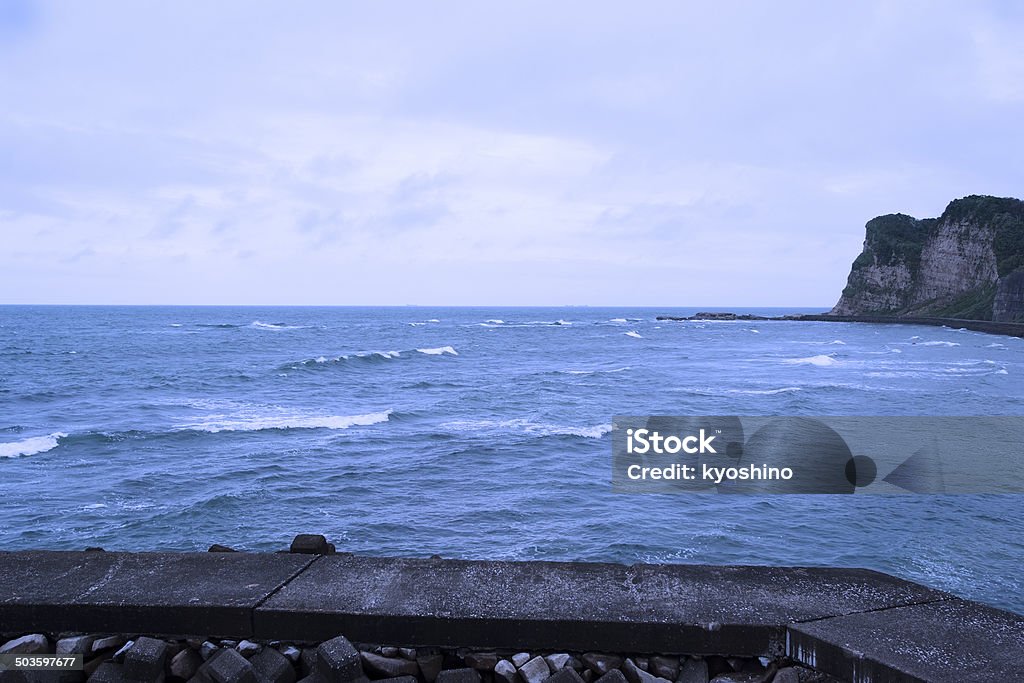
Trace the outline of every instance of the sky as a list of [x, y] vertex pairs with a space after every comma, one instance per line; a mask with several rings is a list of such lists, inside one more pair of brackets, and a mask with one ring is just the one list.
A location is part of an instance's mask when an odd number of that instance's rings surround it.
[[1024, 4], [981, 2], [469, 2], [35, 2], [0, 0], [0, 303], [103, 304], [792, 306], [829, 307], [837, 300], [870, 218], [887, 212], [936, 217], [952, 199], [971, 194], [1024, 195]]

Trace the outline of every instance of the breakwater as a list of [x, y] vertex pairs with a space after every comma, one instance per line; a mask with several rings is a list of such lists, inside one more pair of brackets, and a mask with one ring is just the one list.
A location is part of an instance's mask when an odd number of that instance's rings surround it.
[[[494, 665], [515, 654], [565, 655], [582, 663], [587, 652], [621, 657], [649, 675], [652, 657], [670, 657], [680, 668], [689, 660], [708, 661], [710, 675], [749, 674], [767, 682], [778, 671], [798, 665], [842, 680], [943, 681], [1012, 680], [1024, 658], [1024, 618], [884, 574], [863, 569], [480, 561], [365, 557], [332, 553], [328, 545], [313, 543], [289, 553], [150, 553], [25, 551], [0, 553], [0, 633], [6, 639], [67, 634], [118, 634], [124, 639], [110, 655], [142, 636], [167, 639], [175, 648], [191, 639], [198, 648], [236, 649], [241, 642], [280, 646], [323, 643], [341, 634], [381, 656], [376, 647], [435, 648], [464, 654], [449, 660], [453, 668], [465, 668], [467, 652], [494, 653]], [[635, 672], [636, 683], [658, 683]]]

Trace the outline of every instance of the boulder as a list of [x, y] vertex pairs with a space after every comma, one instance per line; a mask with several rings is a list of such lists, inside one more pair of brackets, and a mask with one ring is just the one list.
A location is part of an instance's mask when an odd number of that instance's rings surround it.
[[585, 666], [599, 676], [602, 676], [613, 670], [619, 669], [622, 666], [623, 660], [620, 656], [597, 653], [587, 653], [582, 656], [582, 661]]
[[475, 669], [466, 667], [466, 668], [444, 670], [437, 676], [437, 683], [481, 683], [481, 677], [479, 672]]
[[360, 654], [345, 637], [339, 636], [321, 644], [316, 651], [317, 655], [315, 672], [328, 683], [349, 683], [358, 680], [363, 677]]
[[405, 676], [417, 676], [419, 672], [419, 667], [416, 662], [396, 657], [389, 657], [368, 652], [361, 652], [360, 656], [363, 666], [370, 675], [376, 678], [395, 678]]
[[9, 641], [0, 647], [0, 654], [45, 654], [49, 653], [49, 642], [46, 636], [41, 634], [30, 634]]
[[495, 683], [518, 683], [517, 678], [517, 670], [514, 664], [508, 660], [502, 659], [497, 662], [494, 668]]
[[294, 666], [285, 655], [271, 647], [265, 647], [249, 659], [257, 680], [261, 683], [294, 683], [296, 678]]
[[708, 663], [702, 659], [697, 659], [689, 658], [682, 663], [676, 683], [708, 683], [709, 679]]
[[95, 637], [87, 635], [80, 635], [63, 638], [57, 641], [56, 646], [56, 654], [86, 654], [91, 652], [92, 644]]
[[556, 673], [567, 666], [572, 658], [571, 655], [563, 653], [549, 655], [544, 657], [545, 661], [548, 665], [551, 672]]
[[124, 671], [127, 676], [135, 680], [142, 681], [156, 680], [163, 674], [167, 657], [168, 647], [164, 641], [146, 637], [139, 637], [124, 655]]
[[256, 683], [255, 674], [251, 665], [243, 656], [233, 649], [222, 648], [204, 664], [202, 670], [210, 678], [217, 683]]
[[522, 679], [523, 683], [542, 683], [550, 676], [551, 672], [547, 663], [542, 656], [538, 656], [531, 659], [519, 668], [519, 674]]
[[202, 658], [196, 650], [189, 648], [185, 648], [172, 658], [170, 664], [170, 672], [172, 676], [186, 681], [192, 678], [196, 673], [203, 662]]
[[416, 662], [426, 683], [434, 683], [438, 675], [442, 669], [444, 658], [442, 654], [431, 654], [427, 655], [421, 654], [416, 657]]

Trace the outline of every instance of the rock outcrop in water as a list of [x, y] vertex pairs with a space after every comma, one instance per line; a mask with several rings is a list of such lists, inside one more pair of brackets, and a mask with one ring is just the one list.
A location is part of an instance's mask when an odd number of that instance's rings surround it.
[[1008, 322], [1024, 322], [1024, 200], [975, 195], [952, 201], [939, 218], [918, 219], [902, 214], [878, 216], [867, 223], [863, 251], [854, 262], [845, 288], [831, 315], [854, 316], [927, 316]]

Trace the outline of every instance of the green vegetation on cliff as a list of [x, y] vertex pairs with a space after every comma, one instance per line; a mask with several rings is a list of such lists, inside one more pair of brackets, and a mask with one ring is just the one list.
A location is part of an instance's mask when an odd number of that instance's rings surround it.
[[920, 220], [904, 214], [887, 214], [867, 222], [863, 252], [855, 260], [841, 298], [832, 312], [838, 315], [923, 315], [982, 320], [1002, 319], [1007, 320], [1024, 317], [1024, 296], [1020, 282], [1024, 272], [1024, 200], [973, 195], [950, 202], [940, 217]]

